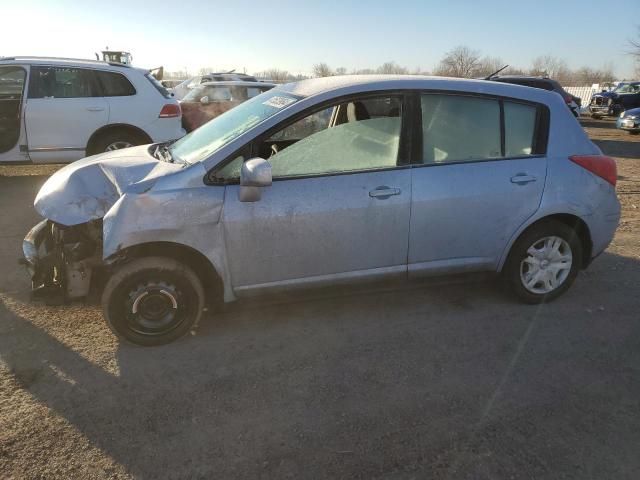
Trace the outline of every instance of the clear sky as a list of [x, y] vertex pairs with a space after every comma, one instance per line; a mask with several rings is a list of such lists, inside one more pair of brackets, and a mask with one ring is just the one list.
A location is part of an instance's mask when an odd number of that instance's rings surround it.
[[526, 68], [536, 56], [548, 54], [566, 59], [570, 67], [590, 66], [598, 69], [608, 62], [620, 78], [633, 76], [633, 60], [628, 54], [627, 40], [635, 35], [640, 21], [640, 0], [595, 1], [591, 0], [477, 0], [360, 0], [279, 1], [205, 0], [9, 0], [2, 5], [3, 26], [0, 30], [0, 55], [33, 55], [93, 58], [93, 54], [107, 46], [132, 52], [135, 65], [150, 68], [162, 65], [169, 70], [188, 69], [193, 72], [202, 67], [256, 71], [275, 67], [295, 73], [309, 73], [314, 63], [325, 62], [332, 66], [350, 69], [373, 68], [389, 60], [412, 69], [432, 70], [445, 51], [459, 45], [467, 45], [487, 55], [501, 57], [506, 63]]

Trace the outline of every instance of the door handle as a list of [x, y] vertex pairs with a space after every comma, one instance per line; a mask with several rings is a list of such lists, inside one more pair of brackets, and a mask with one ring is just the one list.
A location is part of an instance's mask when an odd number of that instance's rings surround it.
[[534, 182], [538, 179], [534, 176], [529, 175], [521, 173], [523, 174], [518, 174], [512, 177], [511, 178], [511, 183], [514, 183], [520, 185], [524, 185], [533, 182]]
[[391, 196], [395, 195], [399, 195], [402, 191], [398, 188], [393, 188], [385, 186], [380, 186], [369, 192], [369, 196], [372, 198], [385, 199]]
[[104, 107], [96, 106], [91, 106], [86, 108], [88, 109], [86, 110], [94, 112], [104, 111], [105, 109]]

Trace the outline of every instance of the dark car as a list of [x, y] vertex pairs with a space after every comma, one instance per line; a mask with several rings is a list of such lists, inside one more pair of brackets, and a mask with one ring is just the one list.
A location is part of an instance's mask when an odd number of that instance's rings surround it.
[[518, 76], [510, 75], [498, 76], [496, 75], [489, 78], [488, 80], [537, 88], [549, 91], [554, 91], [561, 95], [567, 105], [575, 116], [578, 117], [581, 104], [581, 99], [565, 91], [561, 84], [557, 81], [546, 77], [526, 76]]
[[617, 128], [628, 131], [633, 134], [637, 134], [640, 133], [640, 108], [633, 109], [627, 110], [621, 113], [617, 121]]
[[600, 118], [604, 116], [617, 116], [627, 110], [640, 107], [640, 81], [620, 83], [618, 87], [611, 91], [598, 93], [593, 96], [590, 103], [589, 110], [593, 118]]
[[233, 81], [214, 81], [199, 85], [194, 88], [181, 100], [182, 116], [182, 126], [188, 133], [212, 119], [251, 98], [273, 88], [275, 84], [263, 82]]

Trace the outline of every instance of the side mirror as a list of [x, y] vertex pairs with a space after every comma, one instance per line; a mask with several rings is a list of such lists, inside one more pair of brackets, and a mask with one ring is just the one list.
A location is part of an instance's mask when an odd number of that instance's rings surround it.
[[210, 103], [210, 100], [208, 96], [204, 96], [200, 98], [200, 103], [206, 105]]
[[241, 169], [240, 178], [239, 201], [244, 202], [255, 202], [261, 200], [262, 188], [272, 185], [272, 178], [271, 165], [267, 160], [257, 157], [244, 162]]

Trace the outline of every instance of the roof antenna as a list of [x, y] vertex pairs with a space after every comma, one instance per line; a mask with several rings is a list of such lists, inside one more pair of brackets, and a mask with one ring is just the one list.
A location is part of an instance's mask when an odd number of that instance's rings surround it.
[[506, 65], [504, 66], [493, 73], [484, 78], [484, 80], [489, 80], [493, 77], [504, 70], [510, 66], [508, 65]]

